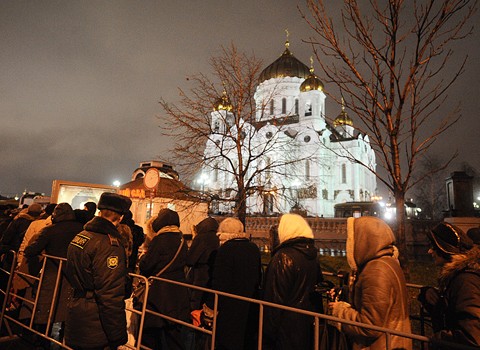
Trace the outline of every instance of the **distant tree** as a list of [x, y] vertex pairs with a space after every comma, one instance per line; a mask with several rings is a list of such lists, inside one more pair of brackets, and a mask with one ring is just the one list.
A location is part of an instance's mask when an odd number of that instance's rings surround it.
[[[305, 159], [314, 157], [314, 151], [300, 156], [287, 151], [291, 138], [285, 135], [281, 120], [272, 121], [275, 125], [268, 137], [261, 136], [258, 131], [261, 126], [266, 124], [258, 114], [268, 109], [267, 103], [274, 96], [268, 96], [263, 105], [257, 106], [254, 97], [262, 64], [261, 60], [238, 51], [234, 44], [228, 47], [221, 47], [220, 55], [211, 57], [212, 76], [202, 73], [186, 79], [194, 86], [188, 91], [179, 88], [180, 98], [179, 104], [172, 104], [162, 99], [160, 103], [164, 112], [160, 117], [163, 123], [162, 132], [176, 140], [171, 157], [182, 173], [193, 181], [202, 168], [210, 169], [209, 174], [220, 173], [228, 178], [229, 188], [223, 191], [211, 191], [206, 187], [202, 193], [212, 199], [234, 204], [234, 214], [245, 224], [247, 209], [247, 199], [254, 194], [266, 194], [273, 189], [268, 187], [269, 179], [275, 174], [287, 177], [295, 172], [290, 170]], [[277, 194], [292, 198], [292, 191], [285, 188], [275, 188]], [[214, 108], [218, 111], [219, 125], [215, 125], [211, 115]], [[272, 154], [287, 155], [281, 158], [270, 158]], [[206, 146], [210, 152], [205, 152]], [[217, 87], [222, 86], [223, 91]]]
[[[317, 59], [326, 77], [325, 82], [336, 84], [345, 100], [347, 106], [359, 119], [377, 155], [377, 164], [387, 172], [376, 170], [377, 177], [394, 195], [396, 206], [396, 236], [402, 259], [406, 259], [405, 218], [405, 194], [414, 183], [412, 176], [418, 158], [426, 153], [430, 146], [459, 118], [458, 107], [449, 113], [442, 107], [448, 89], [464, 70], [466, 58], [452, 62], [453, 52], [451, 45], [472, 32], [467, 25], [476, 8], [476, 0], [376, 1], [344, 1], [340, 14], [329, 11], [324, 0], [307, 0], [307, 11], [299, 10], [315, 33], [309, 41], [315, 51]], [[454, 72], [450, 74], [448, 68], [453, 68]], [[350, 157], [351, 161], [359, 161]]]
[[420, 161], [414, 176], [416, 182], [413, 188], [415, 195], [415, 202], [421, 209], [421, 216], [428, 219], [439, 220], [443, 218], [443, 211], [447, 210], [448, 208], [446, 196], [446, 181], [445, 181], [449, 174], [445, 169], [439, 170], [444, 163], [446, 162], [438, 156], [423, 156]]

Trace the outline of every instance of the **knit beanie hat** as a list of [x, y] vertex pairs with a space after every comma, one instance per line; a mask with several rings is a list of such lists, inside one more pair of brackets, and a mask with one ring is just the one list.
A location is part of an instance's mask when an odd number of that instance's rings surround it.
[[480, 245], [480, 228], [470, 228], [467, 232], [467, 236], [472, 240], [474, 244], [479, 245]]
[[212, 231], [217, 232], [219, 227], [217, 220], [211, 217], [207, 217], [200, 222], [196, 225], [195, 224], [195, 229], [197, 233], [211, 232]]
[[40, 215], [43, 210], [41, 205], [37, 203], [32, 203], [32, 204], [28, 206], [27, 213], [32, 216], [36, 217], [36, 216]]
[[58, 223], [58, 222], [74, 220], [76, 219], [74, 212], [70, 204], [66, 203], [60, 203], [58, 204], [57, 204], [52, 214], [52, 223]]
[[160, 210], [157, 216], [152, 223], [152, 228], [154, 232], [158, 232], [161, 228], [168, 226], [175, 226], [179, 227], [180, 226], [180, 222], [178, 213], [174, 211], [167, 208], [165, 208]]
[[290, 239], [301, 237], [309, 238], [314, 239], [313, 233], [309, 225], [305, 219], [301, 216], [297, 214], [285, 214], [281, 217], [278, 229], [278, 234], [279, 242], [282, 243]]
[[87, 211], [92, 212], [94, 214], [95, 214], [97, 207], [96, 203], [89, 201], [91, 202], [87, 202], [84, 204], [84, 208], [85, 207]]
[[218, 232], [225, 233], [243, 233], [244, 231], [244, 227], [242, 223], [239, 219], [230, 217], [223, 220], [220, 224], [218, 230]]

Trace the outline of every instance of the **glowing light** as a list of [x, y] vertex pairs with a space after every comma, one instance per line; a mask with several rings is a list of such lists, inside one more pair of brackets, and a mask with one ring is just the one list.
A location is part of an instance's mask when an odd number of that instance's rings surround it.
[[390, 211], [386, 211], [388, 212], [385, 212], [384, 217], [387, 221], [388, 220], [392, 219], [392, 213]]
[[113, 182], [113, 186], [118, 187], [122, 184], [121, 183], [119, 180], [114, 180]]

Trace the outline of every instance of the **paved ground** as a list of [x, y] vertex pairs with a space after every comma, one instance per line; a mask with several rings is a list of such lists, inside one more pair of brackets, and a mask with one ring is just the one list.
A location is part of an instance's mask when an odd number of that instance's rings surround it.
[[7, 337], [3, 337], [1, 338], [0, 339], [0, 348], [3, 350], [29, 350], [36, 349], [34, 345], [21, 339], [17, 337], [13, 338]]

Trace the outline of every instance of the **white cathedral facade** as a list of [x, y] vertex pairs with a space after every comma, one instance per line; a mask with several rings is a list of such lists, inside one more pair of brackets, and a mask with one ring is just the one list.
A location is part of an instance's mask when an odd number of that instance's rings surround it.
[[[254, 97], [256, 105], [255, 116], [243, 124], [245, 155], [249, 157], [251, 181], [250, 187], [260, 189], [250, 191], [247, 201], [247, 213], [268, 215], [286, 213], [298, 208], [310, 216], [334, 217], [334, 204], [355, 201], [370, 201], [376, 190], [376, 179], [372, 171], [348, 158], [356, 159], [375, 171], [376, 164], [375, 155], [367, 136], [358, 132], [342, 105], [340, 114], [330, 123], [326, 118], [324, 86], [312, 70], [290, 53], [288, 39], [283, 54], [261, 72]], [[223, 198], [233, 198], [236, 190], [233, 171], [227, 167], [239, 167], [239, 163], [236, 146], [225, 137], [226, 132], [235, 133], [235, 125], [228, 122], [233, 118], [228, 99], [226, 94], [210, 115], [212, 128], [204, 153], [205, 163], [202, 170], [202, 188]], [[232, 203], [222, 200], [212, 202], [212, 212], [228, 212], [232, 211]]]

